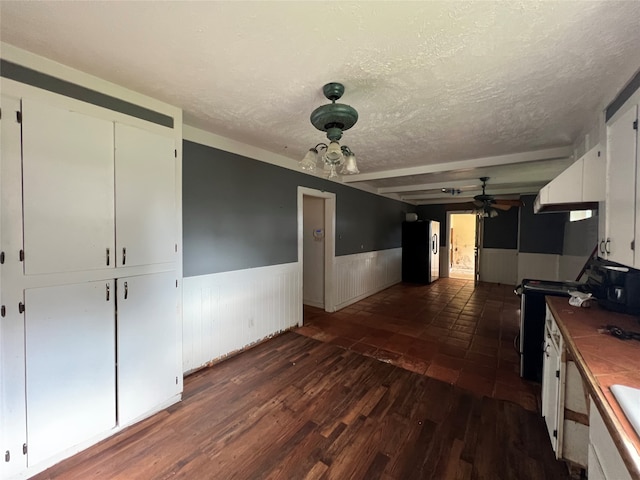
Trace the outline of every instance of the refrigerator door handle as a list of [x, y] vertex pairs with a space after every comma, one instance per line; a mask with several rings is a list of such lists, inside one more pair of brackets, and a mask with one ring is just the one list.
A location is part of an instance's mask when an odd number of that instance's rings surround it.
[[437, 254], [438, 252], [438, 245], [437, 236], [435, 233], [432, 238], [432, 250], [434, 254]]

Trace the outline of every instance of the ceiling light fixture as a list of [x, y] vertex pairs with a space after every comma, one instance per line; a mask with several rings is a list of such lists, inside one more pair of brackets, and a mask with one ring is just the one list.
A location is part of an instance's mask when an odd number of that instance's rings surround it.
[[318, 107], [310, 114], [310, 122], [319, 130], [326, 132], [330, 144], [320, 143], [310, 149], [300, 162], [301, 170], [314, 172], [320, 159], [329, 178], [338, 178], [337, 167], [342, 166], [340, 174], [359, 174], [355, 155], [348, 146], [342, 146], [338, 143], [344, 131], [352, 127], [358, 121], [358, 112], [351, 106], [335, 102], [344, 94], [344, 86], [339, 83], [329, 83], [323, 86], [323, 93], [332, 103]]

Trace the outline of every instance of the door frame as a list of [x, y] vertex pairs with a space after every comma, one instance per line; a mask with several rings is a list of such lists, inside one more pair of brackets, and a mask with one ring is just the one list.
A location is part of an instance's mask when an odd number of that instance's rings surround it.
[[[466, 214], [475, 215], [474, 210], [452, 210], [446, 212], [446, 249], [447, 253], [446, 257], [447, 277], [450, 277], [451, 254], [451, 215], [456, 214]], [[477, 283], [479, 276], [479, 263], [480, 249], [475, 245], [474, 266], [474, 283]], [[476, 219], [474, 219], [475, 227], [475, 240], [477, 244], [478, 234], [479, 236], [479, 226]]]
[[[336, 207], [336, 194], [300, 186], [298, 186], [297, 193], [298, 267], [300, 281], [299, 284], [299, 297], [302, 303], [303, 295], [303, 234], [304, 206], [304, 196], [309, 196], [324, 199], [324, 229], [325, 233], [324, 240], [324, 308], [326, 312], [336, 312], [334, 285], [335, 241]], [[303, 324], [303, 317], [301, 317], [300, 326]]]

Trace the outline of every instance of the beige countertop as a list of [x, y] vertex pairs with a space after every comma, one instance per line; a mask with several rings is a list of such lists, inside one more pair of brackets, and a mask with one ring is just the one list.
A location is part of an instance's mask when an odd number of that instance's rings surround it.
[[640, 332], [640, 323], [636, 317], [607, 311], [594, 304], [590, 309], [570, 306], [566, 297], [546, 297], [549, 306], [563, 335], [568, 350], [580, 371], [592, 397], [628, 469], [634, 478], [640, 478], [640, 438], [628, 421], [609, 389], [610, 385], [621, 384], [640, 389], [640, 340], [621, 340], [598, 330], [605, 325], [616, 325], [624, 330]]

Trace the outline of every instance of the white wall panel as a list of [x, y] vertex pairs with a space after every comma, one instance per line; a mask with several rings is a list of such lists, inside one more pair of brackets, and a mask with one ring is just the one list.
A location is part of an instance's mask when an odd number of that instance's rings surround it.
[[552, 254], [542, 254], [524, 253], [520, 252], [518, 255], [518, 284], [524, 279], [550, 280], [555, 281], [559, 280], [559, 264], [560, 255]]
[[335, 262], [335, 304], [337, 309], [345, 307], [401, 281], [402, 255], [402, 249], [398, 248], [336, 257]]
[[518, 270], [518, 252], [514, 249], [497, 249], [483, 248], [480, 253], [480, 280], [484, 282], [500, 283], [510, 285], [515, 285], [517, 280]]
[[302, 306], [301, 271], [298, 263], [287, 264], [184, 278], [183, 283], [183, 371], [187, 373], [207, 364], [302, 322]]

